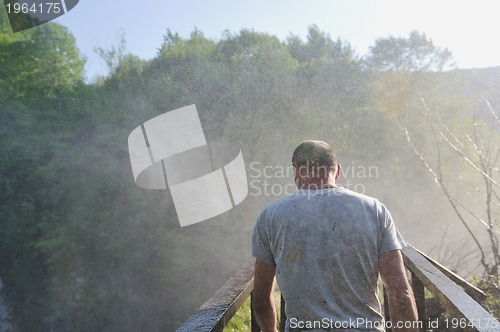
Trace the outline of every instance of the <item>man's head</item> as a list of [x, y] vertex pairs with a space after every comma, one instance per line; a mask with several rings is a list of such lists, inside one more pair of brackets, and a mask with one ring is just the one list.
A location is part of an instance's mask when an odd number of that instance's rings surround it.
[[340, 164], [338, 164], [335, 153], [331, 146], [326, 142], [314, 140], [309, 140], [300, 144], [293, 153], [292, 158], [292, 162], [295, 172], [295, 181], [298, 188], [311, 187], [316, 187], [316, 189], [334, 186], [336, 180], [340, 174]]

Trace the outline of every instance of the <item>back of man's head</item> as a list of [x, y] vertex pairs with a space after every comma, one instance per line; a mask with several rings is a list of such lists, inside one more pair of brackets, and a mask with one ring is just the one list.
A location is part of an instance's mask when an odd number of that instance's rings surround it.
[[293, 153], [292, 158], [292, 163], [303, 170], [307, 169], [310, 176], [322, 176], [327, 175], [329, 171], [334, 171], [337, 165], [337, 161], [335, 152], [331, 146], [327, 142], [313, 140], [309, 140], [300, 144]]

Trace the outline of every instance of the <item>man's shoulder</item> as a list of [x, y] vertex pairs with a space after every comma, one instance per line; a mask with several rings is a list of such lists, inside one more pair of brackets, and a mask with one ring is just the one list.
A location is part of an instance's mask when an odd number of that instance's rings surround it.
[[268, 203], [262, 210], [260, 215], [260, 219], [266, 219], [271, 220], [276, 214], [281, 215], [286, 215], [292, 205], [296, 204], [298, 199], [301, 199], [297, 196], [300, 191], [298, 191], [291, 194], [276, 199]]
[[299, 190], [289, 195], [273, 200], [264, 207], [261, 214], [270, 217], [277, 213], [287, 213], [290, 209], [290, 207], [300, 205], [301, 207], [305, 207], [303, 204], [309, 200], [314, 196], [319, 195], [325, 198], [334, 200], [338, 199], [343, 204], [364, 206], [376, 209], [385, 209], [384, 204], [380, 202], [377, 198], [341, 187], [333, 188], [334, 189], [315, 191]]
[[264, 209], [271, 209], [279, 207], [285, 205], [290, 204], [294, 204], [295, 201], [302, 200], [307, 200], [314, 196], [319, 195], [323, 196], [336, 197], [341, 197], [347, 199], [357, 200], [374, 203], [383, 204], [376, 197], [370, 196], [362, 193], [356, 192], [346, 188], [340, 187], [336, 187], [338, 188], [325, 189], [317, 191], [299, 190], [291, 194], [274, 200], [267, 204]]
[[339, 203], [345, 206], [358, 207], [356, 208], [368, 209], [374, 211], [378, 211], [377, 213], [387, 209], [385, 205], [377, 198], [366, 194], [353, 191], [349, 189], [340, 187], [337, 195], [339, 199]]
[[367, 195], [363, 193], [356, 192], [349, 189], [343, 188], [342, 188], [341, 192], [346, 196], [355, 199], [369, 203], [376, 204], [381, 204], [379, 200], [376, 198], [372, 196]]
[[274, 210], [282, 206], [284, 206], [290, 203], [293, 199], [296, 194], [297, 193], [295, 193], [282, 197], [278, 198], [274, 200], [269, 203], [264, 207], [263, 212], [268, 211]]

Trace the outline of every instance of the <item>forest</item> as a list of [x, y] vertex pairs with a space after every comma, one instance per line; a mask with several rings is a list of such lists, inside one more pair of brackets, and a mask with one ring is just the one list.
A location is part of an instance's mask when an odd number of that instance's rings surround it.
[[[111, 49], [96, 49], [110, 70], [107, 76], [89, 80], [84, 70], [85, 59], [81, 56], [71, 33], [64, 27], [51, 22], [13, 35], [2, 13], [0, 27], [0, 331], [173, 331], [251, 257], [250, 235], [257, 216], [265, 204], [285, 193], [264, 191], [264, 179], [275, 188], [285, 188], [293, 179], [275, 172], [288, 166], [293, 149], [305, 139], [319, 139], [332, 143], [344, 168], [339, 185], [379, 198], [389, 208], [404, 239], [468, 279], [473, 278], [486, 288], [498, 286], [498, 227], [500, 208], [498, 159], [500, 151], [500, 67], [484, 69], [462, 69], [454, 67], [452, 51], [436, 45], [423, 33], [415, 31], [406, 37], [378, 38], [366, 56], [359, 56], [347, 41], [333, 38], [312, 24], [305, 40], [291, 34], [285, 41], [250, 29], [226, 33], [218, 40], [205, 39], [203, 32], [195, 29], [188, 39], [168, 30], [155, 58], [146, 61], [126, 51], [126, 35]], [[132, 130], [155, 116], [195, 103], [208, 141], [231, 142], [241, 147], [251, 187], [247, 198], [235, 208], [209, 220], [180, 228], [171, 195], [162, 190], [144, 190], [134, 183], [126, 140]]]

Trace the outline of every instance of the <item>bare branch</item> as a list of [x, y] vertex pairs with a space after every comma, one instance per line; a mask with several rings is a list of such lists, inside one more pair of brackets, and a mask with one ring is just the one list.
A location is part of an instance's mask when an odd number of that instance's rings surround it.
[[419, 152], [414, 145], [412, 141], [408, 132], [407, 128], [405, 126], [404, 130], [408, 141], [414, 152], [424, 164], [433, 176], [435, 180], [438, 185], [443, 191], [445, 195], [448, 199], [460, 221], [461, 221], [465, 228], [476, 244], [481, 254], [481, 262], [485, 269], [488, 269], [488, 266], [482, 246], [468, 225], [454, 200], [448, 191], [442, 180], [441, 176], [436, 173], [430, 165], [425, 159]]
[[484, 99], [485, 103], [493, 116], [498, 124], [500, 125], [500, 120], [499, 116], [498, 116], [493, 108], [489, 102], [487, 98]]
[[482, 224], [487, 228], [485, 229], [491, 230], [491, 226], [485, 221], [474, 213], [473, 211], [468, 208], [463, 204], [458, 201], [455, 200], [455, 203], [466, 211]]
[[429, 165], [425, 159], [418, 151], [414, 145], [409, 135], [407, 128], [405, 126], [404, 131], [408, 141], [414, 152], [420, 159], [424, 164], [429, 171], [434, 177], [434, 178], [437, 182], [438, 186], [440, 186], [440, 182], [441, 182], [440, 176], [436, 173], [434, 171], [430, 165]]
[[476, 170], [489, 180], [497, 187], [500, 188], [500, 185], [493, 179], [471, 160], [471, 158], [466, 155], [455, 146], [442, 132], [439, 132], [441, 136], [455, 152], [456, 152], [470, 165]]

